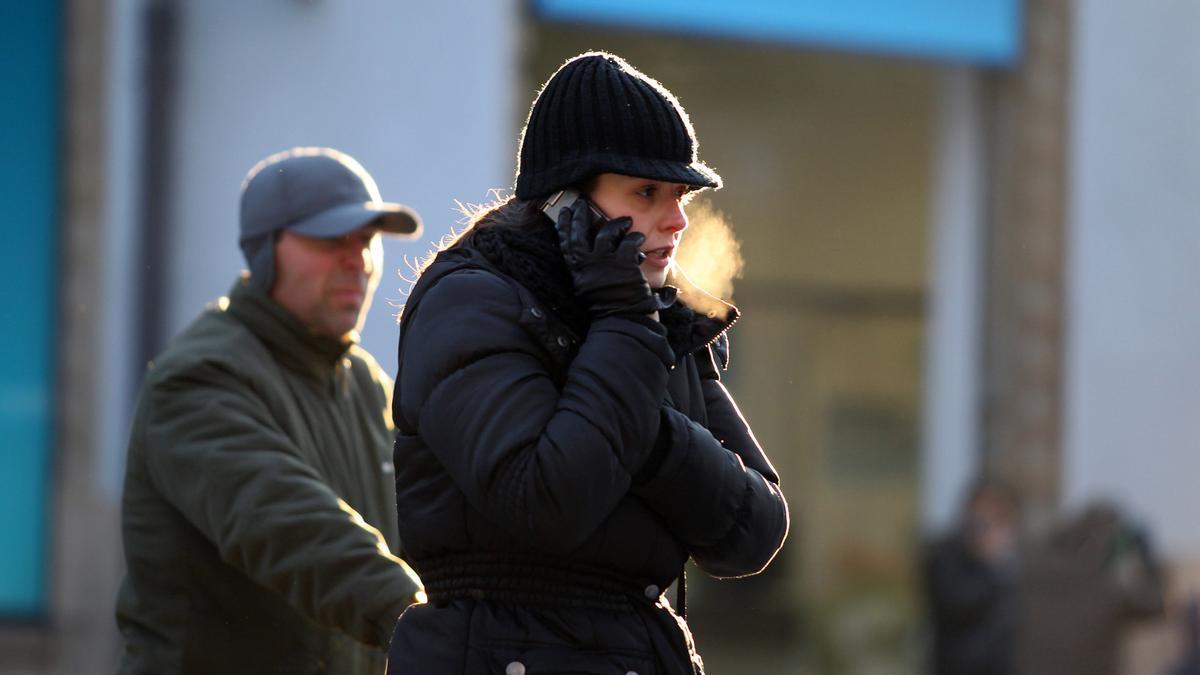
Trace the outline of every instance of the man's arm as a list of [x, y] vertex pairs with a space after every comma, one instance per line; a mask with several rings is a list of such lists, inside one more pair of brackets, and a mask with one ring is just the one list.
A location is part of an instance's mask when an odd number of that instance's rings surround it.
[[412, 602], [420, 586], [414, 573], [389, 551], [383, 536], [335, 493], [305, 461], [245, 380], [221, 364], [204, 363], [152, 386], [143, 441], [149, 475], [157, 490], [216, 546], [222, 559], [256, 582], [282, 594], [298, 610], [321, 624], [339, 629], [367, 645], [387, 645], [397, 616]]

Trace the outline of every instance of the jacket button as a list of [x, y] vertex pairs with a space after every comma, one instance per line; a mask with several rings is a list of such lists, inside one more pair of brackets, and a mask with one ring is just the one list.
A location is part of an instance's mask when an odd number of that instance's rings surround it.
[[505, 675], [526, 675], [526, 670], [524, 664], [518, 661], [515, 661], [508, 664], [505, 669]]
[[541, 319], [544, 317], [544, 313], [539, 308], [535, 307], [530, 310], [532, 316], [537, 319]]
[[644, 589], [644, 593], [646, 598], [650, 600], [656, 600], [660, 595], [660, 590], [657, 585], [651, 584]]
[[570, 340], [564, 336], [559, 336], [556, 341], [559, 346], [565, 348], [570, 344]]
[[639, 674], [635, 671], [629, 671], [624, 675], [637, 675]]

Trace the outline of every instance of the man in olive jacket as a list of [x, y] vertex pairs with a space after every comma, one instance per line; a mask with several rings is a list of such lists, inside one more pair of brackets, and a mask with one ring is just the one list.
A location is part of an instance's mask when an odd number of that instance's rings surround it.
[[419, 582], [399, 556], [391, 454], [390, 383], [370, 354], [354, 343], [382, 271], [381, 232], [413, 237], [421, 227], [416, 213], [401, 205], [382, 202], [373, 180], [354, 159], [328, 148], [299, 148], [271, 156], [252, 169], [242, 188], [240, 244], [251, 270], [175, 339], [147, 370], [131, 432], [123, 499], [123, 541], [128, 571], [118, 597], [116, 615], [125, 643], [121, 673], [380, 673], [396, 617], [420, 594]]

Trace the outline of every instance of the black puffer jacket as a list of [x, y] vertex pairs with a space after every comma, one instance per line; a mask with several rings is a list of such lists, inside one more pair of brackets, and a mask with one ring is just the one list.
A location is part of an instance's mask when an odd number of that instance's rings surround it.
[[406, 609], [396, 628], [389, 656], [389, 672], [429, 675], [469, 673], [701, 673], [686, 625], [660, 594], [678, 577], [689, 555], [705, 572], [722, 577], [756, 574], [772, 559], [786, 535], [789, 515], [774, 471], [718, 378], [715, 358], [724, 363], [724, 332], [737, 312], [723, 319], [697, 315], [678, 303], [661, 320], [609, 317], [584, 326], [564, 296], [561, 260], [546, 260], [546, 247], [516, 252], [511, 231], [498, 249], [464, 245], [442, 252], [416, 283], [404, 310], [393, 411], [398, 430], [395, 459], [401, 541], [428, 590], [431, 602]]

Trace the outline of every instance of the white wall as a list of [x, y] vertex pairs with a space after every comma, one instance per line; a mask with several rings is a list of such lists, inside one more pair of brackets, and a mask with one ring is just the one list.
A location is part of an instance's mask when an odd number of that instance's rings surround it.
[[244, 262], [236, 245], [239, 185], [247, 170], [263, 156], [297, 145], [329, 145], [354, 155], [374, 175], [384, 199], [406, 203], [420, 211], [426, 223], [425, 237], [412, 243], [385, 243], [385, 275], [363, 333], [364, 344], [390, 372], [394, 372], [396, 331], [394, 317], [404, 283], [396, 276], [405, 255], [417, 259], [459, 219], [453, 200], [484, 202], [489, 189], [511, 186], [518, 124], [525, 115], [513, 101], [529, 99], [529, 93], [514, 91], [519, 77], [517, 0], [445, 0], [441, 2], [391, 2], [383, 0], [209, 0], [184, 3], [176, 139], [177, 162], [173, 184], [176, 229], [170, 253], [169, 333], [178, 331], [210, 300], [225, 293]]
[[926, 332], [921, 468], [921, 526], [927, 532], [935, 532], [951, 526], [959, 509], [963, 491], [975, 474], [980, 451], [978, 410], [979, 406], [982, 290], [982, 263], [984, 138], [980, 81], [972, 68], [945, 66], [940, 74], [934, 185], [930, 237], [929, 315]]
[[1084, 0], [1079, 3], [1075, 35], [1071, 154], [1068, 371], [1065, 382], [1066, 424], [1065, 489], [1069, 505], [1099, 495], [1114, 496], [1146, 520], [1169, 554], [1199, 555], [1200, 469], [1200, 3], [1183, 0], [1157, 2]]
[[139, 19], [142, 8], [140, 0], [113, 0], [108, 6], [106, 107], [103, 112], [105, 144], [104, 223], [102, 277], [103, 311], [96, 313], [102, 322], [97, 328], [98, 370], [96, 380], [96, 422], [97, 481], [103, 492], [116, 501], [121, 491], [132, 394], [136, 387], [133, 343], [137, 335], [134, 313], [137, 267], [130, 254], [138, 247], [138, 158], [140, 154], [140, 109], [138, 65], [143, 57], [138, 41]]

